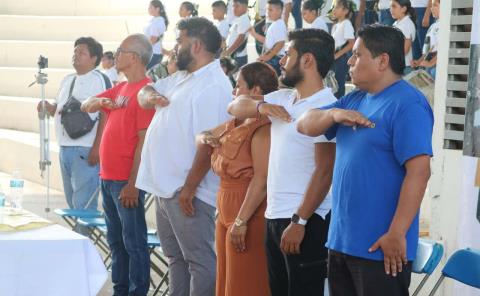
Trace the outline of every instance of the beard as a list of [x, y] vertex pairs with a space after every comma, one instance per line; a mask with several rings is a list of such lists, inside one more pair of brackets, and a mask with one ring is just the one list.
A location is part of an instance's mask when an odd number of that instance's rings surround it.
[[283, 73], [285, 73], [280, 76], [280, 82], [284, 85], [290, 88], [293, 88], [300, 82], [304, 79], [304, 75], [300, 70], [299, 59], [295, 64], [291, 69], [287, 71], [282, 66]]
[[187, 70], [188, 66], [193, 62], [193, 57], [190, 50], [192, 46], [188, 46], [188, 48], [183, 49], [177, 53], [176, 60], [177, 69], [180, 70]]

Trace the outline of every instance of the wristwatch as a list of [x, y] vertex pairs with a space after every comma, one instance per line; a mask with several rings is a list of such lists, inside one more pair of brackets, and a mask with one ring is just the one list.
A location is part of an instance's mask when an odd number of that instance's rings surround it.
[[247, 225], [247, 222], [237, 217], [234, 222], [234, 225], [238, 227], [245, 226]]
[[304, 219], [303, 219], [298, 215], [296, 213], [292, 215], [291, 219], [291, 223], [297, 224], [305, 226], [306, 225], [308, 221]]

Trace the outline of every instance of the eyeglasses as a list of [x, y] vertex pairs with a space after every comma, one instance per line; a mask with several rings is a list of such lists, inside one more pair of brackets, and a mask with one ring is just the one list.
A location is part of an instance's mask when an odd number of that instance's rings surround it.
[[122, 53], [130, 53], [140, 55], [139, 53], [135, 51], [131, 51], [123, 49], [119, 47], [119, 49], [118, 47], [115, 53], [115, 56], [117, 56], [121, 54]]

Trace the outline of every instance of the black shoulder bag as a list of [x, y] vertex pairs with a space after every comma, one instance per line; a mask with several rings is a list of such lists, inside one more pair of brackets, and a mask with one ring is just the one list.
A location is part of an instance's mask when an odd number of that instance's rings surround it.
[[98, 119], [92, 120], [89, 114], [80, 110], [81, 102], [71, 95], [74, 87], [76, 77], [74, 77], [69, 91], [69, 95], [67, 101], [63, 107], [60, 113], [61, 117], [61, 122], [66, 132], [71, 139], [76, 139], [81, 137], [89, 133], [93, 128], [95, 124]]

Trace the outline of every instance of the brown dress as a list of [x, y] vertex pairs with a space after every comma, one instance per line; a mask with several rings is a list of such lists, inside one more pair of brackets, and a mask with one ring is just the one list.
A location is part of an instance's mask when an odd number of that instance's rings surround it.
[[217, 194], [217, 203], [218, 215], [216, 225], [217, 275], [216, 284], [216, 296], [270, 296], [266, 256], [264, 243], [265, 239], [265, 221], [264, 214], [266, 206], [266, 200], [262, 203], [248, 222], [248, 226], [246, 238], [246, 251], [238, 254], [229, 238], [229, 231], [234, 222], [246, 196], [247, 190], [254, 173], [251, 151], [251, 142], [254, 132], [259, 128], [269, 124], [269, 119], [263, 118], [235, 127], [234, 119], [226, 123], [226, 128], [220, 138], [221, 145], [214, 150], [212, 157], [212, 169], [221, 179], [219, 190]]

